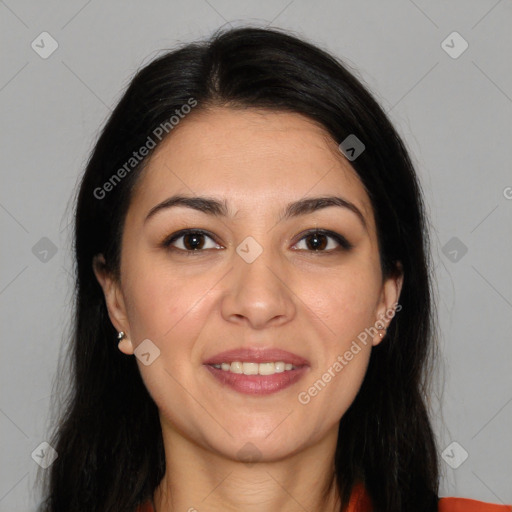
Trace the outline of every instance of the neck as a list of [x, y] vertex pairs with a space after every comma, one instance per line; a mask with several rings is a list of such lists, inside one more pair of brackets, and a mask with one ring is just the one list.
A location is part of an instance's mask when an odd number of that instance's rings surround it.
[[334, 454], [337, 438], [337, 427], [317, 444], [282, 460], [248, 463], [230, 459], [207, 450], [169, 430], [163, 430], [167, 470], [153, 497], [155, 512], [175, 512], [179, 511], [198, 512], [206, 510], [210, 512], [289, 512], [306, 509], [311, 512], [338, 512], [340, 505], [334, 466]]

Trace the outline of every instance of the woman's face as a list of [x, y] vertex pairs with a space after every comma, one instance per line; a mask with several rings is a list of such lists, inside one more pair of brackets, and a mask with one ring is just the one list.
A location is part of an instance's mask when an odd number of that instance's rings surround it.
[[[188, 116], [156, 150], [138, 184], [126, 217], [122, 242], [120, 284], [96, 272], [105, 292], [110, 317], [115, 327], [128, 335], [118, 346], [125, 354], [135, 354], [144, 383], [159, 409], [163, 429], [217, 454], [239, 460], [247, 456], [269, 461], [296, 453], [336, 434], [339, 421], [353, 401], [363, 381], [371, 350], [381, 339], [372, 327], [397, 304], [402, 280], [382, 280], [375, 224], [371, 203], [354, 170], [323, 129], [299, 114], [219, 108]], [[225, 212], [204, 206], [199, 209], [178, 205], [153, 209], [175, 195], [207, 198], [225, 205]], [[289, 204], [326, 196], [337, 196], [354, 207], [316, 204], [316, 208], [294, 208], [284, 216]], [[205, 363], [220, 353], [237, 349], [253, 349], [245, 354], [219, 356], [225, 364], [219, 370]], [[286, 370], [287, 355], [267, 352], [278, 348], [296, 356], [298, 369]], [[193, 232], [185, 235], [170, 236], [186, 229]], [[345, 249], [343, 238], [352, 246]], [[331, 232], [315, 234], [315, 229]]]

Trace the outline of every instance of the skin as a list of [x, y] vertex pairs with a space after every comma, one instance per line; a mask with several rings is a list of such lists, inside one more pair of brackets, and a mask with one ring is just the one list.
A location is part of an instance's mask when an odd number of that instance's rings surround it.
[[[350, 347], [357, 335], [377, 322], [398, 302], [403, 276], [382, 280], [374, 215], [370, 201], [354, 170], [322, 127], [299, 114], [220, 108], [191, 114], [158, 146], [137, 186], [127, 214], [122, 242], [120, 283], [104, 272], [95, 260], [95, 273], [102, 287], [112, 324], [128, 336], [119, 343], [119, 351], [131, 356], [142, 341], [149, 338], [161, 353], [149, 366], [136, 359], [144, 382], [159, 409], [166, 456], [166, 473], [154, 496], [156, 511], [330, 511], [338, 507], [333, 463], [339, 422], [361, 387], [373, 346], [383, 341], [377, 333], [329, 383], [304, 406], [298, 400], [298, 394], [309, 389]], [[247, 346], [276, 347], [296, 353], [311, 363], [306, 377], [284, 390], [265, 396], [250, 396], [222, 386], [203, 366], [203, 361], [221, 351]], [[233, 217], [219, 218], [179, 206], [161, 211], [144, 223], [150, 209], [175, 193], [225, 198]], [[277, 214], [289, 201], [325, 195], [339, 195], [355, 204], [363, 214], [367, 230], [351, 210], [333, 206], [280, 222]], [[204, 229], [214, 236], [202, 238], [202, 253], [186, 256], [180, 249], [191, 248], [190, 236], [174, 241], [175, 253], [159, 244], [167, 237], [184, 228]], [[329, 229], [344, 236], [355, 247], [347, 252], [331, 237], [321, 239], [323, 254], [314, 253], [314, 240], [303, 236], [310, 228]], [[254, 238], [264, 250], [252, 263], [247, 263], [235, 250], [248, 235]], [[250, 465], [238, 453], [248, 442], [259, 459]]]

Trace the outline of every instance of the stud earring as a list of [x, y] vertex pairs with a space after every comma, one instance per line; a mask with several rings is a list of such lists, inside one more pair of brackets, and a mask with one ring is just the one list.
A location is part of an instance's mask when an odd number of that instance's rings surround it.
[[383, 327], [378, 327], [379, 330], [384, 330], [384, 332], [379, 332], [379, 335], [381, 339], [385, 336], [387, 329]]
[[126, 336], [124, 332], [122, 331], [120, 331], [117, 336], [119, 341], [121, 341]]

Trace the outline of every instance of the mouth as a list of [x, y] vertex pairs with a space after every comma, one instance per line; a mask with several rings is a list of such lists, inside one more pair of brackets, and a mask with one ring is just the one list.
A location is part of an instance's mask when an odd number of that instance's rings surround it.
[[293, 370], [300, 368], [302, 366], [296, 366], [290, 363], [286, 363], [282, 361], [257, 363], [259, 362], [251, 362], [233, 361], [232, 363], [224, 362], [220, 364], [214, 364], [209, 366], [236, 374], [253, 375], [273, 375], [275, 374]]
[[207, 360], [203, 364], [213, 377], [223, 386], [227, 386], [241, 393], [256, 395], [264, 395], [277, 392], [290, 386], [302, 378], [309, 369], [309, 361], [295, 354], [278, 349], [245, 348], [233, 350], [221, 353]]

